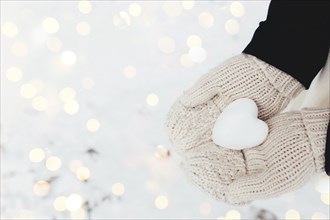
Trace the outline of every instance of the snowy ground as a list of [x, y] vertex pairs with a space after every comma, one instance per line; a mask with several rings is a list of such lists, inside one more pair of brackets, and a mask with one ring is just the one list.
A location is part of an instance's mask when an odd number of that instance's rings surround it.
[[176, 97], [202, 74], [228, 57], [238, 53], [246, 46], [259, 22], [266, 17], [269, 1], [245, 1], [241, 3], [226, 1], [167, 2], [163, 1], [91, 1], [1, 1], [1, 163], [1, 219], [97, 219], [128, 218], [175, 219], [179, 218], [194, 219], [271, 219], [276, 217], [280, 219], [329, 219], [329, 178], [322, 173], [300, 190], [271, 200], [254, 202], [251, 206], [239, 207], [229, 206], [212, 199], [198, 190], [185, 179], [178, 166], [179, 160], [168, 142], [163, 126], [166, 113]]

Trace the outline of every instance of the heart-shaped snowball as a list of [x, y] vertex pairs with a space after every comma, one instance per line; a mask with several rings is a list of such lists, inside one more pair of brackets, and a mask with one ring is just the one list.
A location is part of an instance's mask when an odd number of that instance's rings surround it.
[[219, 116], [214, 126], [212, 136], [213, 142], [222, 147], [223, 147], [235, 150], [239, 150], [252, 147], [257, 146], [264, 142], [267, 137], [268, 133], [268, 127], [266, 123], [258, 118], [258, 110], [257, 106], [254, 101], [248, 98], [242, 98], [234, 101], [227, 106]]

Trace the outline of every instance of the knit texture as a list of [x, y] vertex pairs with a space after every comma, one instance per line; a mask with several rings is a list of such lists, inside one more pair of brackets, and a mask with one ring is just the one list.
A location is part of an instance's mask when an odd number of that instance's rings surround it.
[[298, 81], [286, 73], [251, 55], [245, 54], [239, 54], [229, 59], [212, 69], [206, 74], [201, 77], [191, 88], [184, 92], [184, 93], [180, 99], [183, 105], [187, 107], [193, 107], [206, 102], [219, 93], [234, 100], [240, 98], [249, 98], [255, 101], [259, 110], [259, 116], [262, 120], [266, 120], [282, 110], [288, 103], [291, 99], [301, 92], [304, 88]]
[[183, 93], [175, 102], [167, 115], [166, 126], [167, 132], [175, 150], [182, 155], [185, 151], [200, 147], [211, 140], [212, 129], [216, 120], [219, 115], [228, 104], [237, 99], [247, 97], [255, 101], [259, 110], [259, 118], [264, 120], [270, 117], [284, 109], [290, 100], [297, 95], [304, 89], [301, 84], [289, 75], [251, 55], [244, 54], [240, 54], [228, 60], [216, 67], [200, 78], [194, 86]]
[[229, 186], [228, 193], [228, 201], [235, 204], [240, 202], [277, 196], [296, 189], [300, 187], [306, 183], [314, 173], [324, 171], [324, 158], [326, 135], [327, 128], [330, 116], [330, 109], [304, 108], [301, 112], [297, 111], [282, 113], [275, 116], [267, 121], [269, 128], [269, 134], [266, 141], [262, 145], [252, 148], [243, 150], [246, 164], [247, 174], [238, 178]]

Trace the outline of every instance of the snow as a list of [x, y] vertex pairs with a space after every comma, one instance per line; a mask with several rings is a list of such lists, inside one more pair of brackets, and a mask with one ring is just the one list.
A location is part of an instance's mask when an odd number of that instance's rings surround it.
[[[311, 219], [314, 213], [329, 219], [329, 206], [325, 196], [324, 182], [330, 180], [321, 173], [299, 190], [270, 200], [258, 201], [243, 207], [231, 206], [211, 199], [188, 182], [180, 169], [180, 158], [173, 152], [164, 130], [165, 115], [177, 96], [211, 68], [228, 58], [242, 51], [250, 40], [259, 22], [266, 18], [269, 1], [245, 1], [232, 6], [230, 1], [196, 1], [191, 9], [189, 3], [156, 1], [91, 1], [6, 1], [1, 3], [1, 23], [2, 27], [1, 46], [1, 219], [69, 219], [73, 217], [88, 219], [115, 219], [127, 218], [136, 219], [216, 219], [220, 217], [232, 218], [240, 214], [240, 219], [272, 218], [284, 219], [288, 211], [293, 209], [299, 212], [301, 219]], [[84, 203], [83, 209], [73, 213], [56, 211], [53, 205], [54, 200], [61, 195], [67, 197], [73, 194], [81, 195]], [[71, 160], [79, 160], [90, 172], [90, 177], [85, 181], [80, 181], [70, 169]], [[64, 101], [59, 98], [60, 91], [67, 87], [74, 89], [76, 96], [68, 100], [68, 110], [63, 110]], [[49, 182], [50, 187], [44, 196], [38, 196], [33, 192], [35, 183], [41, 180]], [[33, 163], [29, 158], [30, 151], [35, 148], [43, 149], [46, 157], [39, 163]], [[44, 165], [50, 155], [60, 158], [61, 168], [52, 172]], [[202, 41], [202, 49], [190, 49], [186, 42], [189, 35], [197, 35]], [[77, 32], [76, 25], [84, 21], [90, 25], [90, 33], [86, 35]], [[27, 83], [32, 83], [34, 89], [23, 92], [23, 96], [33, 96], [25, 99], [21, 94], [21, 87]], [[7, 71], [11, 67], [19, 67], [22, 72], [22, 78]], [[56, 18], [58, 25], [52, 21], [45, 29], [43, 22], [48, 17]], [[123, 183], [124, 189], [122, 196], [119, 188], [112, 190], [114, 183]], [[87, 129], [86, 124], [89, 119], [95, 119]], [[127, 67], [131, 72], [134, 67], [133, 73], [122, 74]], [[140, 15], [138, 6], [130, 7], [135, 2], [142, 9]], [[18, 30], [12, 25], [3, 26], [6, 22], [15, 24]], [[189, 54], [193, 54], [194, 63], [189, 60]], [[146, 100], [149, 94], [155, 94], [154, 98]], [[83, 29], [82, 33], [89, 32]]]

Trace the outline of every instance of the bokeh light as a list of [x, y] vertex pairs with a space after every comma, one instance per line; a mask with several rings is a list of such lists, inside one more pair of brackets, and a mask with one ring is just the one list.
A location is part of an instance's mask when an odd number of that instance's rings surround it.
[[21, 80], [23, 76], [22, 70], [20, 68], [16, 67], [9, 67], [6, 72], [6, 76], [8, 80], [13, 82], [17, 82]]
[[194, 6], [194, 4], [195, 4], [193, 0], [184, 0], [181, 2], [182, 4], [183, 9], [187, 10], [191, 10]]
[[62, 43], [60, 39], [56, 37], [49, 37], [46, 42], [47, 47], [50, 51], [54, 52], [58, 52], [60, 51], [62, 47]]
[[63, 108], [64, 112], [65, 112], [70, 115], [74, 115], [78, 113], [79, 109], [79, 103], [75, 100], [72, 100], [65, 102], [63, 106]]
[[328, 217], [324, 214], [319, 212], [315, 212], [315, 214], [314, 212], [311, 218], [311, 220], [328, 220]]
[[94, 87], [95, 83], [96, 82], [92, 79], [94, 78], [88, 77], [84, 77], [86, 78], [83, 78], [81, 83], [82, 83], [83, 88], [87, 89], [88, 90], [92, 89]]
[[158, 42], [159, 49], [163, 52], [167, 54], [173, 53], [175, 50], [175, 42], [173, 38], [166, 36], [164, 36], [160, 38]]
[[71, 220], [72, 219], [77, 220], [84, 219], [85, 215], [85, 213], [84, 209], [80, 208], [70, 213]]
[[79, 169], [77, 168], [83, 167], [83, 163], [79, 160], [74, 160], [70, 161], [69, 167], [71, 171], [72, 172], [76, 173], [75, 172]]
[[177, 1], [163, 1], [162, 3], [162, 7], [164, 12], [168, 17], [172, 17], [173, 18], [178, 16], [181, 15], [182, 11], [182, 5]]
[[63, 64], [70, 66], [75, 64], [77, 60], [77, 56], [76, 55], [73, 51], [69, 50], [65, 50], [67, 51], [62, 52], [61, 56], [61, 60]]
[[201, 38], [197, 35], [193, 34], [195, 35], [190, 35], [187, 39], [186, 44], [187, 42], [188, 47], [192, 48], [193, 47], [202, 47], [202, 42]]
[[15, 56], [20, 57], [24, 57], [26, 56], [28, 52], [28, 48], [27, 44], [21, 41], [18, 41], [14, 42], [11, 48], [11, 53]]
[[88, 22], [82, 21], [83, 22], [79, 22], [76, 27], [76, 29], [78, 33], [79, 34], [83, 36], [86, 36], [90, 34], [91, 28]]
[[300, 218], [300, 214], [297, 210], [291, 209], [289, 209], [285, 214], [285, 219], [288, 220], [299, 220]]
[[5, 22], [1, 27], [1, 31], [3, 35], [9, 38], [11, 38], [16, 37], [18, 33], [18, 29], [15, 23], [9, 22]]
[[123, 71], [123, 75], [128, 79], [131, 79], [135, 77], [136, 75], [136, 69], [132, 66], [126, 66]]
[[245, 11], [245, 9], [242, 3], [235, 1], [231, 3], [230, 7], [230, 11], [233, 16], [238, 17], [242, 17], [244, 15]]
[[203, 215], [205, 216], [210, 214], [212, 209], [211, 205], [209, 203], [205, 202], [204, 202], [200, 204], [199, 207], [199, 212]]
[[140, 5], [141, 4], [135, 3], [133, 3], [129, 5], [129, 9], [128, 10], [131, 16], [135, 16], [135, 17], [140, 15], [142, 11], [142, 9]]
[[88, 14], [90, 13], [92, 9], [92, 5], [90, 1], [84, 0], [80, 1], [79, 0], [78, 7], [79, 11], [84, 14]]
[[66, 210], [66, 197], [64, 196], [60, 196], [56, 198], [53, 203], [53, 206], [56, 211], [62, 212]]
[[235, 35], [239, 33], [240, 27], [239, 23], [234, 19], [230, 19], [226, 21], [225, 25], [225, 29], [227, 33], [231, 35]]
[[27, 83], [23, 84], [20, 88], [20, 93], [22, 97], [29, 99], [33, 98], [37, 93], [37, 89], [33, 84], [29, 83]]
[[42, 181], [37, 181], [34, 185], [33, 190], [34, 194], [41, 197], [46, 196], [49, 192], [50, 188], [50, 184], [46, 181], [40, 180]]
[[164, 195], [161, 195], [157, 196], [155, 200], [155, 204], [156, 208], [161, 209], [159, 210], [163, 210], [167, 208], [169, 204], [168, 198]]
[[61, 101], [66, 102], [72, 101], [76, 96], [76, 92], [75, 89], [74, 89], [70, 87], [66, 87], [62, 89], [61, 90], [59, 93], [59, 97]]
[[88, 120], [86, 124], [86, 127], [88, 131], [92, 132], [96, 132], [100, 127], [100, 122], [96, 119], [92, 118]]
[[36, 163], [38, 163], [42, 161], [45, 157], [45, 153], [43, 149], [39, 148], [35, 148], [31, 150], [29, 154], [29, 159], [30, 157], [31, 162]]
[[85, 180], [89, 179], [90, 175], [90, 170], [86, 167], [79, 167], [76, 171], [76, 176], [79, 180], [83, 181], [87, 181]]
[[59, 158], [55, 156], [53, 156], [49, 157], [46, 161], [46, 168], [51, 171], [55, 171], [61, 168], [62, 163], [60, 159], [61, 158]]
[[203, 48], [199, 47], [194, 47], [190, 48], [190, 49], [188, 54], [190, 58], [193, 62], [200, 63], [204, 62], [207, 57], [206, 51]]
[[327, 205], [330, 205], [330, 193], [322, 193], [320, 197], [322, 202]]
[[131, 24], [131, 20], [129, 14], [125, 11], [121, 11], [117, 14], [115, 16], [114, 14], [113, 21], [114, 26], [120, 29], [124, 29], [128, 28]]
[[123, 183], [117, 182], [119, 183], [114, 183], [112, 186], [112, 193], [117, 196], [121, 196], [123, 195], [125, 191], [125, 187]]
[[48, 107], [48, 103], [47, 99], [41, 96], [37, 96], [39, 97], [35, 97], [32, 101], [32, 105], [35, 110], [40, 111], [45, 111]]
[[193, 62], [188, 54], [183, 54], [182, 56], [181, 54], [180, 61], [181, 65], [186, 68], [190, 68], [191, 67], [194, 65], [194, 62]]
[[66, 209], [72, 212], [76, 211], [77, 210], [81, 207], [83, 202], [83, 198], [78, 194], [73, 194], [69, 195], [66, 199]]
[[236, 220], [240, 220], [241, 219], [241, 215], [240, 214], [237, 210], [233, 209], [232, 209], [228, 211], [225, 216], [226, 219]]
[[159, 99], [157, 95], [153, 93], [150, 94], [149, 93], [146, 99], [147, 104], [151, 106], [155, 106], [159, 103]]
[[60, 26], [58, 22], [55, 18], [51, 17], [49, 17], [45, 18], [42, 22], [42, 27], [44, 31], [50, 34], [53, 34], [59, 31]]
[[199, 15], [198, 19], [198, 23], [204, 28], [211, 28], [213, 26], [214, 22], [214, 18], [212, 14], [208, 12], [203, 12]]

